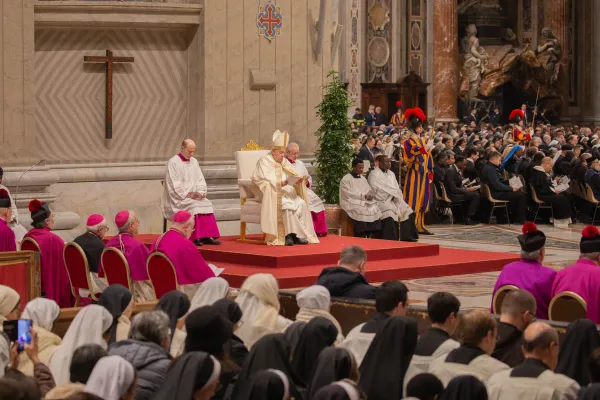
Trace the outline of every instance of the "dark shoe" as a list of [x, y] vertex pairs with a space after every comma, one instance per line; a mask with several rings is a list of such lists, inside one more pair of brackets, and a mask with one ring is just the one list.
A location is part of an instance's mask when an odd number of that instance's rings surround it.
[[404, 240], [400, 240], [403, 242], [418, 242], [418, 239], [406, 239]]
[[285, 237], [285, 245], [288, 246], [293, 246], [294, 244], [294, 240], [292, 235], [290, 234]]
[[201, 239], [196, 239], [195, 241], [194, 239], [194, 243], [197, 247], [201, 247], [203, 244], [203, 243]]
[[435, 234], [427, 230], [425, 230], [421, 232], [418, 233], [421, 235], [433, 235]]
[[477, 222], [469, 218], [468, 218], [465, 223], [465, 225], [477, 225]]
[[307, 240], [302, 238], [298, 238], [297, 236], [294, 236], [293, 239], [294, 244], [297, 244], [304, 245], [308, 244], [308, 242]]
[[205, 239], [201, 239], [202, 243], [208, 245], [220, 245], [221, 243], [221, 242], [215, 239], [211, 238], [203, 238]]

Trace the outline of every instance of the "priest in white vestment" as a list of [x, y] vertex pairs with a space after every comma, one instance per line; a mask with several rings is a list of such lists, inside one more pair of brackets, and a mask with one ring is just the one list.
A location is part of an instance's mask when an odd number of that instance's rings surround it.
[[28, 230], [20, 224], [18, 220], [18, 211], [15, 200], [6, 186], [2, 185], [3, 175], [3, 170], [0, 166], [0, 189], [6, 190], [8, 194], [11, 201], [11, 218], [8, 222], [8, 226], [12, 229], [15, 236], [17, 249], [20, 249], [20, 245], [24, 237]]
[[285, 153], [288, 142], [288, 133], [277, 130], [273, 135], [272, 151], [258, 161], [252, 177], [252, 181], [262, 193], [261, 208], [261, 230], [266, 236], [267, 245], [285, 245], [289, 246], [297, 244], [320, 243], [315, 233], [309, 210], [306, 193], [306, 186], [307, 176], [301, 176], [292, 168], [292, 164], [285, 158]]
[[296, 172], [301, 176], [306, 176], [309, 178], [306, 182], [307, 189], [306, 190], [307, 198], [313, 222], [314, 229], [318, 237], [326, 236], [328, 232], [326, 222], [325, 208], [323, 202], [312, 189], [312, 179], [304, 163], [300, 160], [298, 158], [300, 150], [298, 144], [294, 143], [290, 143], [287, 147], [286, 152], [286, 157]]
[[375, 201], [382, 214], [381, 219], [381, 230], [379, 238], [387, 240], [415, 242], [418, 240], [418, 233], [415, 224], [415, 214], [411, 207], [404, 201], [402, 192], [395, 175], [391, 170], [391, 159], [385, 155], [381, 154], [376, 157], [377, 166], [368, 174], [368, 181], [375, 194]]
[[347, 214], [353, 224], [354, 235], [357, 237], [376, 237], [380, 234], [381, 228], [381, 212], [378, 207], [375, 198], [375, 192], [369, 184], [366, 178], [362, 175], [364, 170], [364, 164], [361, 159], [357, 158], [352, 161], [352, 172], [344, 176], [340, 183], [340, 206]]
[[214, 215], [213, 205], [207, 198], [207, 185], [197, 160], [193, 156], [196, 149], [195, 143], [190, 139], [185, 139], [182, 144], [180, 153], [174, 156], [168, 161], [164, 184], [164, 189], [161, 203], [164, 217], [170, 221], [178, 211], [186, 210], [194, 216], [195, 227], [190, 238], [198, 247], [204, 244], [215, 245], [221, 244], [217, 239], [221, 236]]

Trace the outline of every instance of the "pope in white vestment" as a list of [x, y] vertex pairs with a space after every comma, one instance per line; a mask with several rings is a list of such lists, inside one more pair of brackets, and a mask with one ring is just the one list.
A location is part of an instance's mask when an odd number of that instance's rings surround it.
[[[251, 181], [262, 191], [261, 210], [261, 230], [266, 236], [266, 242], [270, 245], [284, 245], [320, 243], [315, 233], [306, 198], [306, 190], [305, 179], [298, 174], [284, 156], [288, 141], [288, 133], [277, 130], [273, 136], [273, 145], [271, 153], [264, 156], [258, 161]], [[293, 179], [298, 180], [293, 184], [288, 184], [288, 178]]]
[[185, 139], [182, 145], [180, 153], [174, 156], [168, 161], [164, 184], [163, 196], [161, 200], [163, 216], [170, 221], [176, 213], [183, 210], [190, 212], [194, 216], [195, 227], [190, 239], [197, 245], [207, 244], [216, 245], [221, 243], [215, 239], [221, 236], [214, 215], [214, 211], [211, 201], [207, 199], [207, 185], [197, 160], [193, 157], [196, 147], [195, 143], [190, 139]]
[[399, 240], [398, 232], [400, 229], [400, 239], [404, 241], [417, 241], [418, 235], [414, 221], [414, 212], [410, 206], [404, 201], [402, 192], [395, 175], [390, 169], [391, 165], [391, 161], [386, 155], [380, 155], [376, 158], [378, 165], [369, 174], [368, 181], [375, 194], [375, 200], [381, 212], [381, 238], [388, 240]]
[[364, 164], [362, 160], [357, 158], [352, 161], [352, 172], [344, 176], [340, 182], [340, 206], [347, 214], [353, 223], [354, 235], [358, 237], [369, 237], [378, 235], [381, 229], [381, 212], [378, 207], [375, 198], [375, 193], [369, 184], [366, 178], [362, 175], [364, 168]]
[[307, 185], [306, 193], [315, 231], [318, 237], [326, 236], [328, 232], [326, 222], [325, 208], [323, 202], [312, 189], [313, 184], [312, 179], [303, 161], [298, 159], [299, 151], [299, 146], [295, 143], [291, 143], [287, 145], [286, 156], [292, 167], [300, 176], [307, 176], [306, 187]]

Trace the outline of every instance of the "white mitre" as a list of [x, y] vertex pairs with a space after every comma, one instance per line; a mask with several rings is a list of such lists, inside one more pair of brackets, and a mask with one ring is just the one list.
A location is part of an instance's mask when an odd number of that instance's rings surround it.
[[282, 132], [278, 130], [276, 131], [275, 131], [272, 137], [272, 149], [275, 150], [286, 150], [289, 140], [289, 135], [287, 131]]

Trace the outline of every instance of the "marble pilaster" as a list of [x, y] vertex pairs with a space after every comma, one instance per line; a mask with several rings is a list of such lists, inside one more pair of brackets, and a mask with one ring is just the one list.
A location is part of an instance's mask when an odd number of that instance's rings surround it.
[[592, 95], [591, 104], [592, 102], [591, 113], [592, 119], [596, 126], [600, 126], [600, 23], [597, 22], [600, 21], [600, 1], [596, 1], [592, 2], [592, 12], [593, 10], [592, 25], [593, 33], [592, 37], [591, 66], [592, 76], [591, 83], [593, 87], [591, 94]]
[[434, 32], [433, 67], [434, 71], [433, 88], [433, 99], [436, 116], [438, 122], [457, 121], [457, 97], [459, 70], [458, 47], [458, 23], [457, 0], [436, 0], [433, 4], [433, 20]]
[[569, 56], [569, 29], [568, 25], [569, 13], [569, 0], [547, 0], [544, 5], [545, 14], [544, 19], [545, 26], [551, 29], [554, 34], [558, 39], [562, 49], [561, 72], [557, 83], [561, 97], [563, 98], [562, 119], [567, 121], [569, 110], [569, 77], [570, 75], [568, 58]]

